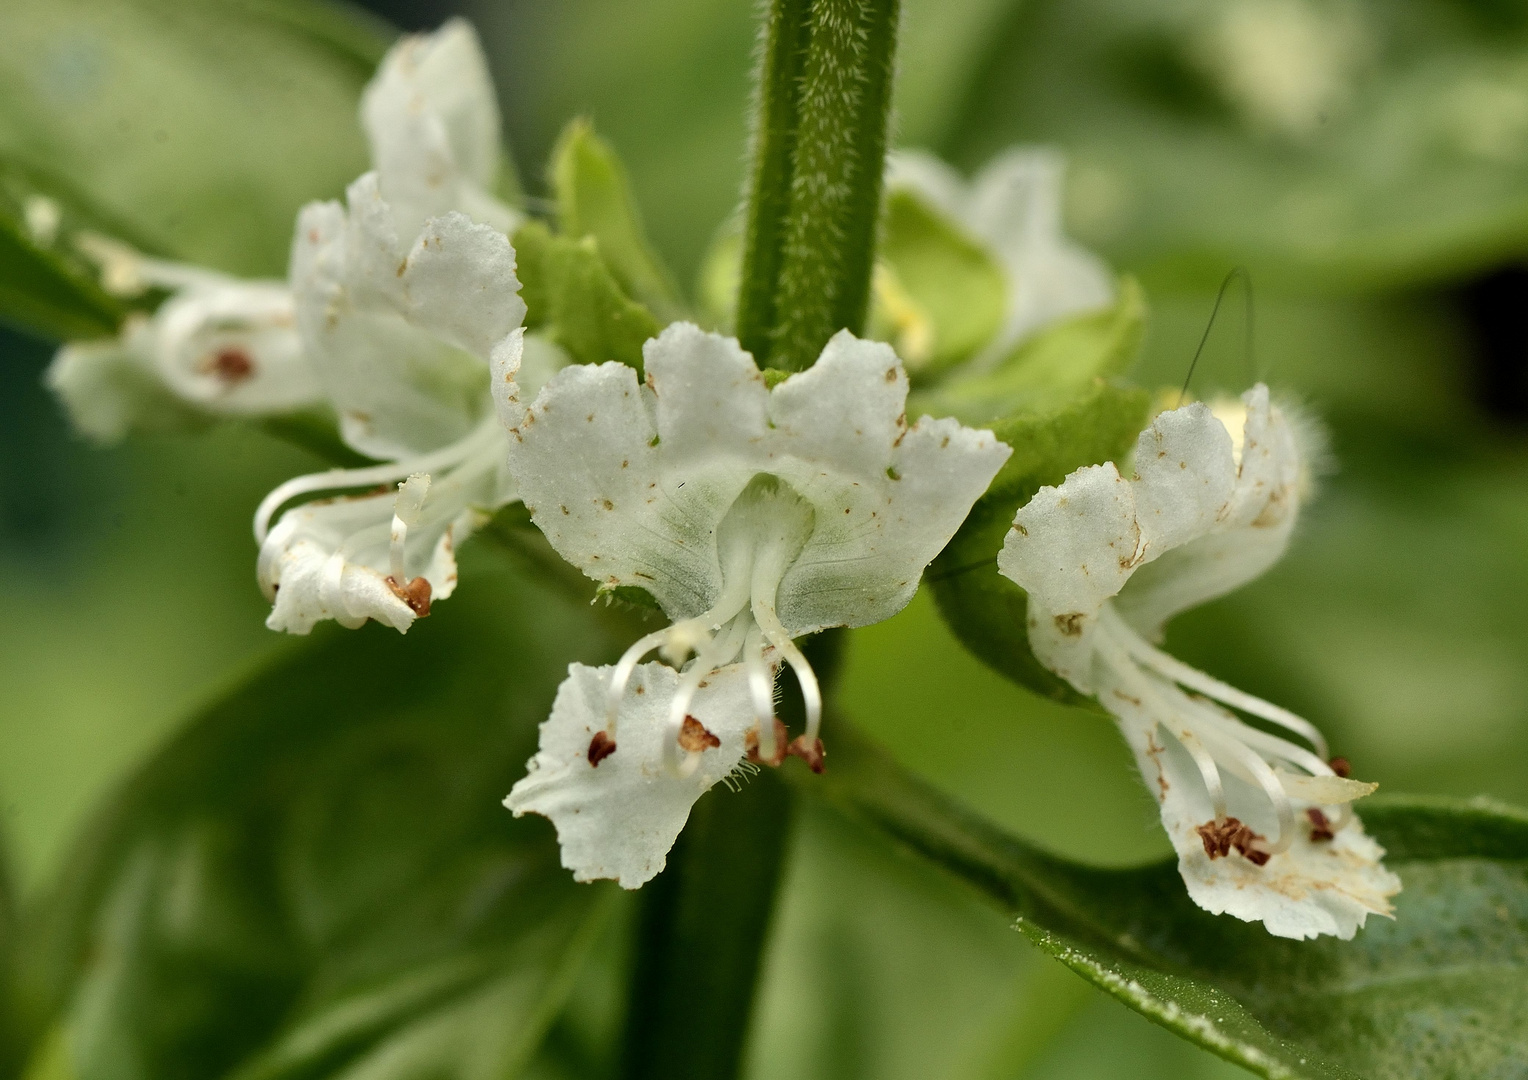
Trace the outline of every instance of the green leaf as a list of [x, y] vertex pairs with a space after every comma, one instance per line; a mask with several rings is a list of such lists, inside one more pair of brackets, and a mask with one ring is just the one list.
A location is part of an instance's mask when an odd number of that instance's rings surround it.
[[578, 117], [567, 125], [552, 152], [548, 169], [555, 198], [560, 231], [571, 238], [594, 237], [604, 258], [623, 290], [655, 311], [666, 322], [678, 316], [680, 306], [676, 287], [648, 242], [624, 168], [612, 147], [596, 135], [589, 121]]
[[996, 559], [1018, 509], [1042, 486], [1059, 484], [1071, 471], [1086, 465], [1125, 458], [1146, 419], [1150, 396], [1142, 390], [1098, 382], [1089, 392], [1058, 409], [1009, 417], [990, 425], [997, 436], [1015, 451], [944, 551], [933, 561], [926, 576], [940, 611], [953, 632], [975, 656], [1004, 676], [1037, 693], [1067, 701], [1081, 701], [1074, 691], [1037, 661], [1030, 652], [1027, 630], [1027, 597], [1021, 588], [998, 573]]
[[660, 326], [645, 306], [627, 297], [603, 260], [603, 250], [592, 235], [577, 239], [553, 234], [541, 222], [530, 222], [518, 229], [513, 238], [527, 311], [526, 325], [532, 329], [543, 329], [579, 363], [600, 363], [614, 359], [642, 371], [642, 344], [658, 334]]
[[935, 374], [971, 356], [991, 339], [1002, 323], [1008, 300], [1005, 274], [984, 248], [913, 192], [899, 190], [889, 193], [884, 205], [876, 285], [870, 318], [871, 334], [893, 342], [908, 368], [915, 373]]
[[1439, 799], [1365, 799], [1365, 825], [1389, 850], [1387, 862], [1405, 881], [1393, 921], [1373, 918], [1351, 943], [1328, 938], [1304, 943], [1271, 937], [1258, 925], [1211, 915], [1191, 904], [1173, 861], [1135, 869], [1101, 869], [1075, 864], [1034, 848], [946, 800], [840, 722], [833, 726], [833, 768], [814, 788], [847, 812], [889, 834], [969, 883], [1016, 917], [1019, 931], [1100, 988], [1166, 1028], [1266, 1078], [1316, 1080], [1469, 1078], [1518, 1075], [1528, 1037], [1528, 1012], [1522, 1008], [1522, 987], [1528, 983], [1528, 813], [1498, 804]]
[[25, 969], [34, 1022], [55, 1015], [73, 1076], [169, 1079], [214, 1076], [292, 1080], [361, 1072], [381, 1078], [513, 1076], [536, 1047], [616, 890], [577, 885], [561, 867], [551, 828], [540, 818], [512, 819], [499, 800], [522, 771], [569, 655], [597, 659], [615, 648], [586, 604], [506, 572], [486, 570], [405, 638], [379, 627], [318, 633], [211, 705], [108, 804], [70, 863], [62, 888], [35, 912]]
[[0, 155], [39, 177], [68, 178], [50, 193], [68, 208], [75, 201], [120, 225], [118, 235], [155, 253], [249, 275], [284, 274], [295, 213], [304, 202], [335, 195], [367, 166], [367, 151], [356, 116], [358, 94], [385, 48], [386, 34], [343, 9], [293, 0], [211, 0], [191, 5], [172, 0], [12, 0], [0, 44]]
[[1122, 374], [1136, 358], [1144, 333], [1147, 310], [1144, 294], [1135, 278], [1125, 277], [1120, 283], [1120, 296], [1112, 307], [1063, 320], [1022, 342], [991, 372], [968, 374], [957, 372], [931, 390], [915, 393], [909, 404], [910, 410], [938, 415], [952, 415], [971, 425], [987, 425], [1013, 414], [1031, 414], [1055, 409], [1089, 392], [1097, 380]]
[[1213, 286], [1231, 265], [1249, 265], [1260, 282], [1277, 281], [1299, 288], [1398, 285], [1467, 273], [1522, 255], [1528, 243], [1528, 21], [1517, 4], [1439, 4], [1428, 0], [1357, 0], [1353, 3], [1227, 4], [1204, 0], [1175, 4], [1141, 4], [1127, 0], [1043, 0], [1010, 6], [1006, 24], [995, 29], [944, 149], [971, 167], [1016, 141], [1064, 146], [1071, 157], [1069, 212], [1076, 234], [1116, 262], [1153, 275]]

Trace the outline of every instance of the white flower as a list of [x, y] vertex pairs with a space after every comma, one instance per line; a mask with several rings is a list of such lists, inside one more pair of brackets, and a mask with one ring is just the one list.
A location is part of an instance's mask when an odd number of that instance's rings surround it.
[[[603, 723], [591, 719], [599, 709], [557, 709], [543, 727], [541, 764], [510, 795], [513, 810], [552, 816], [564, 838], [564, 862], [582, 876], [634, 863], [658, 870], [672, 836], [658, 830], [636, 837], [610, 831], [605, 842], [640, 852], [592, 851], [570, 839], [576, 832], [571, 808], [596, 795], [606, 801], [602, 814], [646, 814], [639, 804], [648, 798], [682, 801], [685, 813], [696, 797], [732, 767], [739, 724], [750, 729], [759, 759], [778, 764], [785, 752], [772, 714], [776, 658], [792, 665], [806, 701], [806, 730], [788, 747], [818, 770], [823, 765], [816, 676], [792, 639], [832, 626], [862, 626], [890, 617], [911, 599], [926, 565], [942, 549], [1011, 451], [989, 433], [926, 417], [909, 428], [904, 415], [907, 377], [890, 347], [840, 332], [812, 368], [772, 388], [737, 342], [678, 322], [644, 346], [645, 384], [633, 369], [613, 363], [567, 368], [556, 375], [528, 409], [521, 403], [513, 365], [496, 358], [494, 385], [510, 435], [510, 466], [533, 518], [560, 554], [608, 589], [626, 586], [648, 591], [674, 622], [636, 642], [614, 668], [598, 676], [606, 688]], [[702, 688], [726, 704], [705, 721], [722, 745], [709, 749], [685, 732]], [[661, 689], [662, 708], [629, 713], [633, 674]], [[696, 654], [679, 676], [637, 662], [655, 648], [676, 666]], [[607, 780], [597, 749], [614, 747], [609, 775], [654, 777], [651, 786]], [[582, 739], [587, 760], [568, 749]]]
[[1059, 152], [1041, 147], [1014, 147], [989, 162], [969, 184], [948, 164], [923, 151], [898, 151], [888, 157], [887, 187], [911, 190], [928, 201], [989, 251], [1008, 277], [1008, 305], [1002, 329], [972, 362], [978, 369], [994, 366], [1029, 335], [1062, 318], [1111, 304], [1115, 292], [1113, 275], [1102, 261], [1064, 236], [1062, 206], [1065, 160]]
[[[1347, 779], [1345, 762], [1329, 763], [1326, 742], [1313, 724], [1185, 665], [1153, 645], [1171, 615], [1234, 589], [1261, 574], [1283, 554], [1295, 524], [1308, 470], [1291, 424], [1259, 384], [1222, 420], [1201, 403], [1162, 413], [1140, 436], [1135, 451], [1136, 479], [1124, 480], [1112, 463], [1078, 469], [1059, 487], [1043, 487], [1017, 515], [999, 558], [999, 569], [1028, 592], [1028, 636], [1036, 657], [1081, 692], [1091, 694], [1114, 714], [1156, 799], [1191, 897], [1204, 909], [1263, 923], [1274, 935], [1307, 939], [1327, 933], [1350, 939], [1370, 913], [1387, 914], [1400, 881], [1381, 865], [1382, 849], [1364, 833], [1349, 804], [1376, 786]], [[1279, 737], [1239, 719], [1233, 708], [1301, 739]]]
[[405, 36], [389, 50], [362, 96], [361, 116], [383, 195], [392, 208], [399, 235], [414, 235], [429, 218], [456, 210], [509, 234], [523, 217], [493, 196], [501, 164], [501, 120], [486, 60], [473, 26], [461, 18], [452, 18], [434, 33]]
[[[147, 257], [109, 238], [85, 232], [74, 239], [83, 252], [100, 266], [103, 287], [117, 296], [137, 296], [154, 287], [171, 294], [151, 317], [131, 316], [116, 339], [65, 345], [47, 376], [82, 432], [103, 441], [116, 441], [136, 426], [153, 426], [162, 415], [259, 416], [281, 415], [325, 404], [326, 396], [294, 323], [294, 300], [286, 282], [241, 280], [204, 268]], [[469, 24], [454, 18], [433, 34], [405, 37], [389, 51], [363, 95], [361, 116], [398, 235], [414, 237], [427, 219], [455, 210], [507, 232], [519, 223], [520, 215], [490, 195], [501, 162], [500, 117], [480, 46]]]
[[[428, 220], [407, 251], [401, 246], [373, 173], [350, 185], [347, 207], [333, 202], [307, 206], [300, 215], [290, 274], [303, 346], [339, 416], [346, 443], [384, 464], [295, 478], [266, 496], [255, 516], [259, 580], [274, 605], [267, 626], [301, 634], [326, 617], [353, 628], [372, 617], [403, 632], [437, 600], [449, 595], [457, 579], [453, 549], [486, 517], [515, 496], [505, 463], [506, 439], [487, 392], [489, 356], [497, 350], [504, 363], [519, 366], [525, 305], [520, 298], [513, 249], [502, 232], [454, 212]], [[309, 503], [270, 523], [278, 510], [301, 496], [397, 483], [399, 489]]]
[[131, 315], [117, 338], [63, 346], [46, 376], [83, 432], [104, 442], [120, 439], [132, 426], [145, 424], [157, 399], [168, 398], [192, 411], [215, 415], [259, 416], [294, 412], [322, 402], [322, 389], [302, 354], [290, 293], [283, 282], [239, 280], [205, 269], [148, 258], [100, 236], [86, 236], [85, 247], [102, 266], [104, 282], [120, 295], [137, 295], [154, 286], [172, 291], [152, 316]]

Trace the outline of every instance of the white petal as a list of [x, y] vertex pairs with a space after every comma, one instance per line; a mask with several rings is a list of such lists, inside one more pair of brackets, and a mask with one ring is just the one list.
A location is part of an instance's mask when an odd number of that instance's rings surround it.
[[662, 438], [660, 454], [667, 468], [705, 465], [719, 458], [734, 458], [748, 463], [762, 459], [762, 442], [768, 434], [766, 410], [772, 399], [752, 358], [735, 340], [704, 331], [691, 323], [679, 322], [666, 327], [659, 336], [644, 343], [643, 351], [647, 382], [655, 400], [657, 429]]
[[478, 38], [468, 22], [453, 18], [433, 34], [405, 36], [388, 52], [362, 96], [361, 115], [384, 192], [392, 206], [400, 231], [412, 235], [431, 217], [456, 209], [507, 231], [519, 216], [490, 197], [500, 163], [500, 118], [491, 78]]
[[1160, 414], [1139, 436], [1135, 451], [1135, 466], [1138, 478], [1134, 486], [1137, 518], [1148, 560], [1210, 531], [1226, 515], [1237, 477], [1230, 435], [1204, 404], [1196, 403]]
[[[924, 417], [890, 444], [887, 464], [877, 472], [857, 474], [846, 469], [827, 469], [812, 459], [786, 459], [778, 472], [816, 506], [816, 529], [780, 586], [778, 604], [782, 622], [794, 636], [837, 625], [865, 626], [893, 616], [912, 598], [927, 564], [944, 548], [1012, 451], [989, 431], [966, 428], [953, 419]], [[870, 455], [868, 444], [852, 455], [863, 463]], [[795, 450], [783, 436], [776, 443]]]
[[970, 228], [996, 251], [1010, 278], [1009, 308], [1003, 333], [976, 363], [990, 366], [1031, 334], [1065, 317], [1108, 306], [1115, 298], [1114, 276], [1103, 261], [1063, 236], [1063, 199], [1064, 157], [1050, 148], [1014, 148], [990, 162], [975, 179], [972, 205], [967, 218]]
[[665, 481], [650, 391], [638, 386], [633, 368], [613, 362], [565, 368], [548, 383], [511, 433], [510, 466], [532, 517], [559, 554], [598, 582], [647, 588], [674, 618], [704, 612], [720, 590], [721, 580], [711, 535], [725, 508], [750, 478], [745, 471], [730, 494], [708, 495], [699, 478], [685, 490]]
[[781, 450], [804, 460], [827, 464], [838, 474], [855, 479], [883, 478], [905, 428], [904, 408], [908, 387], [906, 375], [890, 345], [857, 338], [842, 330], [831, 339], [812, 368], [786, 379], [769, 395], [769, 411]]
[[1075, 470], [1060, 487], [1043, 487], [1018, 513], [998, 558], [999, 570], [1026, 589], [1033, 606], [1057, 616], [1089, 618], [1125, 584], [1138, 560], [1141, 545], [1134, 486], [1122, 479], [1112, 462]]
[[[1314, 804], [1295, 797], [1297, 833], [1291, 846], [1260, 867], [1236, 853], [1211, 860], [1196, 829], [1215, 818], [1204, 785], [1186, 753], [1159, 729], [1150, 715], [1128, 691], [1114, 686], [1103, 687], [1098, 699], [1117, 717], [1147, 786], [1160, 804], [1161, 820], [1179, 857], [1179, 870], [1195, 903], [1213, 914], [1230, 914], [1246, 922], [1261, 921], [1271, 934], [1291, 938], [1313, 938], [1327, 934], [1350, 940], [1371, 914], [1390, 915], [1389, 898], [1402, 888], [1399, 879], [1381, 865], [1384, 850], [1364, 833], [1356, 818], [1327, 841], [1314, 841], [1305, 827], [1305, 811]], [[1267, 836], [1275, 830], [1265, 800], [1233, 776], [1224, 775], [1230, 814]]]
[[[1203, 503], [1191, 508], [1204, 531], [1187, 537], [1175, 548], [1164, 553], [1160, 536], [1157, 547], [1147, 552], [1156, 559], [1140, 569], [1118, 598], [1117, 607], [1128, 622], [1148, 638], [1159, 638], [1164, 623], [1177, 613], [1226, 594], [1261, 575], [1285, 553], [1298, 517], [1302, 463], [1294, 435], [1280, 411], [1270, 405], [1266, 388], [1260, 384], [1243, 396], [1246, 406], [1240, 456], [1231, 493], [1214, 522], [1206, 522]], [[1224, 486], [1225, 466], [1215, 467], [1217, 489]], [[1205, 443], [1220, 442], [1211, 432], [1202, 438]]]
[[118, 338], [67, 344], [58, 350], [45, 375], [45, 383], [61, 399], [76, 430], [99, 443], [116, 443], [134, 429], [173, 429], [195, 422], [195, 413], [175, 397], [163, 383], [153, 361], [153, 334], [146, 317], [130, 316]]
[[429, 222], [406, 258], [399, 250], [387, 207], [378, 194], [374, 175], [351, 184], [348, 210], [333, 203], [309, 205], [300, 215], [293, 253], [291, 279], [304, 346], [341, 419], [342, 434], [355, 449], [379, 459], [397, 459], [425, 453], [464, 438], [489, 405], [487, 363], [491, 351], [523, 318], [512, 248], [502, 234], [453, 214]]
[[493, 347], [523, 322], [527, 307], [521, 298], [514, 250], [501, 231], [474, 223], [463, 214], [453, 212], [426, 222], [403, 266], [400, 277], [404, 290], [403, 307], [411, 322], [435, 333], [438, 337], [486, 361]]
[[668, 710], [680, 677], [666, 665], [650, 662], [636, 667], [621, 706], [615, 734], [616, 750], [592, 766], [589, 759], [592, 739], [604, 730], [606, 694], [613, 666], [594, 668], [574, 663], [560, 688], [549, 719], [540, 726], [540, 749], [528, 764], [528, 774], [516, 784], [504, 804], [517, 814], [538, 813], [553, 820], [561, 847], [562, 863], [580, 882], [611, 877], [630, 890], [639, 887], [665, 868], [666, 858], [698, 797], [736, 769], [745, 752], [744, 733], [754, 724], [745, 675], [739, 666], [716, 671], [695, 697], [689, 712], [720, 740], [720, 747], [704, 749], [694, 772], [682, 778], [665, 771], [662, 754]]

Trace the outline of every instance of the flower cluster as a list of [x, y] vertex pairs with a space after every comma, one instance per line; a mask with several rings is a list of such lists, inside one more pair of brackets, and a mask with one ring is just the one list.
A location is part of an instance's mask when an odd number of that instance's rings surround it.
[[[302, 634], [324, 619], [355, 628], [372, 619], [403, 632], [456, 588], [455, 548], [498, 509], [519, 498], [555, 551], [606, 590], [642, 590], [670, 621], [634, 642], [612, 666], [572, 664], [508, 808], [551, 818], [573, 876], [639, 887], [660, 871], [697, 798], [738, 771], [795, 757], [823, 771], [823, 692], [800, 639], [833, 627], [866, 627], [901, 610], [1013, 451], [991, 433], [945, 418], [906, 419], [909, 378], [892, 346], [839, 331], [807, 371], [765, 373], [736, 340], [677, 321], [644, 343], [642, 371], [617, 361], [573, 366], [554, 344], [528, 334], [512, 232], [523, 217], [493, 194], [502, 151], [492, 86], [472, 29], [455, 20], [434, 34], [402, 39], [388, 54], [360, 103], [374, 166], [337, 201], [310, 203], [298, 216], [286, 281], [248, 281], [146, 257], [104, 237], [85, 238], [109, 289], [169, 294], [154, 313], [132, 317], [116, 339], [65, 346], [49, 377], [85, 432], [112, 439], [166, 409], [201, 416], [324, 412], [364, 466], [297, 477], [272, 490], [255, 512], [258, 580], [271, 604], [270, 628]], [[1029, 644], [1041, 663], [1114, 713], [1158, 802], [1192, 898], [1207, 909], [1261, 922], [1279, 936], [1351, 935], [1400, 888], [1349, 806], [1374, 787], [1351, 779], [1310, 723], [1183, 664], [1154, 645], [1172, 615], [1254, 579], [1282, 556], [1294, 528], [1310, 471], [1296, 428], [1260, 385], [1222, 415], [1199, 403], [1160, 414], [1140, 437], [1130, 480], [1112, 463], [1081, 468], [1019, 509], [997, 564], [1027, 595]], [[1107, 267], [1062, 235], [1060, 158], [1028, 148], [1002, 155], [969, 185], [932, 157], [895, 155], [887, 182], [914, 192], [989, 253], [1008, 289], [1002, 322], [973, 356], [975, 371], [1011, 359], [1016, 344], [1064, 317], [1110, 303], [1115, 287]], [[802, 694], [805, 721], [794, 737], [776, 715], [777, 680], [788, 666]], [[596, 241], [578, 239], [575, 250], [598, 260]], [[520, 232], [527, 253], [546, 229]]]

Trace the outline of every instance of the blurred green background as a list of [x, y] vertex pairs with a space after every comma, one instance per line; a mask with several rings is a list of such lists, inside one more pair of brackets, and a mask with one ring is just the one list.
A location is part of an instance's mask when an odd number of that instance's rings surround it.
[[[1201, 395], [1264, 378], [1328, 425], [1335, 465], [1285, 561], [1254, 585], [1178, 620], [1168, 643], [1184, 659], [1314, 719], [1362, 775], [1390, 791], [1486, 794], [1528, 804], [1528, 313], [1528, 59], [1521, 6], [1492, 0], [1409, 0], [1395, 3], [905, 0], [896, 107], [898, 144], [932, 147], [969, 171], [1008, 142], [1046, 139], [1070, 150], [1072, 232], [1144, 281], [1153, 312], [1136, 379], [1149, 387], [1181, 385], [1223, 274], [1245, 264], [1255, 281], [1256, 352], [1246, 354], [1239, 302], [1221, 311], [1193, 383]], [[38, 381], [52, 346], [6, 331], [0, 368], [0, 570], [8, 616], [0, 624], [0, 785], [9, 854], [27, 891], [46, 881], [93, 800], [162, 742], [189, 709], [280, 648], [254, 581], [249, 515], [264, 491], [318, 461], [257, 432], [227, 426], [202, 435], [141, 438], [107, 452], [79, 443]], [[823, 810], [800, 822], [750, 1052], [753, 1077], [1218, 1077], [1244, 1074], [1156, 1028], [1029, 949], [999, 916], [950, 881]], [[586, 113], [625, 158], [655, 242], [685, 282], [739, 199], [755, 7], [740, 0], [406, 3], [372, 5], [402, 28], [429, 28], [458, 10], [474, 19], [492, 56], [512, 151], [534, 197], [540, 163], [568, 117]], [[1107, 723], [1020, 692], [964, 654], [922, 596], [900, 617], [851, 636], [844, 708], [909, 766], [1015, 831], [1073, 856], [1122, 865], [1168, 853], [1123, 746]], [[568, 1024], [596, 1031], [608, 975], [596, 962], [576, 993]], [[278, 262], [286, 237], [263, 240]]]

